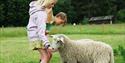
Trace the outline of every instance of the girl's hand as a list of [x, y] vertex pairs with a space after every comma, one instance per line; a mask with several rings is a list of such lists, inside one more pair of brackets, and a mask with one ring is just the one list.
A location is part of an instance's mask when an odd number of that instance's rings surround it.
[[52, 56], [52, 48], [50, 46], [47, 50], [47, 52], [50, 59]]
[[45, 33], [45, 35], [48, 35], [49, 33], [50, 32], [46, 30]]

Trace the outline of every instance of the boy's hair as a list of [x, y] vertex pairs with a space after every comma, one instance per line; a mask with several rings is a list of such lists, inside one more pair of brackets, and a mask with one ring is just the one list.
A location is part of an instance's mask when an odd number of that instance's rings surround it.
[[57, 13], [55, 17], [59, 17], [63, 20], [64, 20], [63, 26], [64, 25], [67, 23], [67, 17], [66, 13], [62, 12], [59, 12], [58, 15]]

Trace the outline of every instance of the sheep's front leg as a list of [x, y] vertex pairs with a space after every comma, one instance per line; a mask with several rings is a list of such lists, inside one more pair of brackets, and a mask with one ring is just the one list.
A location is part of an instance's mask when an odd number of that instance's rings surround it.
[[67, 63], [67, 61], [63, 59], [62, 58], [62, 62], [60, 63]]
[[67, 61], [67, 63], [77, 63], [77, 61], [73, 60], [69, 60], [71, 61]]
[[68, 63], [66, 61], [62, 63]]
[[77, 63], [80, 63], [78, 60]]

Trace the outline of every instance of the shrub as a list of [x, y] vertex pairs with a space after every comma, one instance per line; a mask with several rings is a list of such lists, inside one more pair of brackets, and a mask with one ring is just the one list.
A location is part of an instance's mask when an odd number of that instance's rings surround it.
[[124, 22], [125, 24], [125, 9], [120, 10], [117, 14], [117, 20], [119, 23]]
[[89, 19], [85, 17], [82, 22], [82, 24], [88, 24], [89, 23]]

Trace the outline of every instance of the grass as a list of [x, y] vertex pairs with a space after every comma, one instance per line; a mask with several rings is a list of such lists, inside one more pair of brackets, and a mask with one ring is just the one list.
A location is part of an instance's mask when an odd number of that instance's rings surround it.
[[[105, 34], [125, 34], [125, 24], [117, 24], [109, 25], [111, 24], [103, 25], [105, 24], [101, 25], [78, 25], [76, 26], [68, 25], [64, 27], [58, 26], [53, 26], [51, 30], [49, 31], [51, 31], [50, 34], [54, 34], [58, 33], [63, 34], [102, 34], [100, 35]], [[26, 28], [24, 27], [20, 27], [12, 28], [14, 27], [11, 27], [7, 28], [0, 28], [0, 37], [17, 37], [26, 36]]]
[[0, 37], [17, 37], [26, 36], [27, 35], [26, 32], [26, 28], [22, 27], [9, 27], [7, 28], [0, 28]]
[[[37, 51], [35, 51], [29, 50], [28, 40], [27, 39], [26, 34], [27, 36], [26, 32], [26, 28], [22, 27], [18, 27], [14, 28], [13, 27], [10, 27], [6, 28], [0, 28], [0, 63], [38, 63], [39, 55]], [[50, 33], [51, 34], [57, 34], [55, 33], [61, 34], [65, 34], [70, 37], [70, 38], [75, 40], [78, 39], [87, 38], [101, 41], [106, 42], [106, 43], [111, 45], [114, 48], [112, 49], [116, 49], [120, 46], [119, 45], [124, 47], [125, 49], [125, 24], [118, 24], [110, 25], [106, 25], [102, 24], [104, 25], [78, 25], [76, 26], [68, 25], [64, 27], [58, 26], [59, 27], [53, 26]], [[58, 53], [54, 53], [52, 58], [51, 63], [60, 63], [60, 57]], [[124, 59], [121, 55], [117, 55], [116, 57], [115, 55], [115, 63], [125, 63], [125, 57]]]
[[[38, 57], [38, 52], [36, 51], [29, 50], [28, 47], [29, 46], [28, 43], [27, 37], [2, 37], [1, 39], [0, 37], [1, 42], [0, 40], [0, 63], [38, 63], [39, 55]], [[81, 34], [83, 35], [79, 34], [76, 34], [72, 35], [66, 35], [73, 39], [89, 38], [91, 39], [103, 41], [109, 44], [114, 48], [116, 48], [120, 45], [122, 45], [125, 49], [125, 35], [95, 35]], [[58, 53], [54, 53], [53, 57], [51, 61], [51, 63], [60, 63], [60, 57]], [[123, 60], [122, 56], [115, 56], [115, 63], [125, 63], [125, 60]]]
[[112, 24], [114, 25], [108, 24], [105, 24], [101, 25], [77, 25], [75, 26], [69, 25], [65, 27], [54, 27], [52, 28], [50, 33], [53, 34], [59, 33], [68, 34], [125, 34], [125, 24]]

